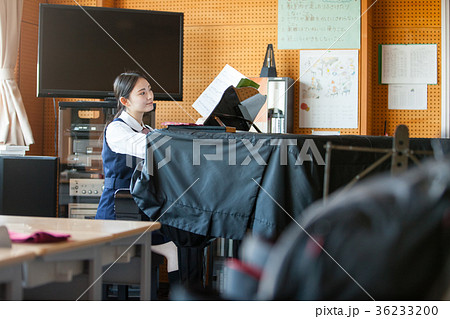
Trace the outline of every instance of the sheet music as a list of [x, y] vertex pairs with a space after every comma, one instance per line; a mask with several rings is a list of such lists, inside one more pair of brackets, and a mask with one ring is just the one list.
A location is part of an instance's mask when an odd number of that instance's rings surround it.
[[209, 116], [219, 102], [222, 96], [224, 91], [231, 85], [236, 86], [242, 78], [246, 78], [245, 76], [231, 66], [227, 64], [217, 76], [199, 97], [193, 104], [194, 109], [198, 111], [201, 115], [201, 116], [205, 118]]

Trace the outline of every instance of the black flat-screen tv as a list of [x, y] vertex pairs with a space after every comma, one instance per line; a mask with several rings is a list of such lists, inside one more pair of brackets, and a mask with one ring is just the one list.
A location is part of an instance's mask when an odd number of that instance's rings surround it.
[[99, 7], [81, 7], [77, 5], [64, 5], [40, 4], [39, 23], [37, 93], [38, 97], [104, 98], [114, 97], [113, 84], [116, 75], [126, 71], [138, 71], [147, 76], [152, 87], [156, 100], [182, 100], [183, 56], [183, 13]]

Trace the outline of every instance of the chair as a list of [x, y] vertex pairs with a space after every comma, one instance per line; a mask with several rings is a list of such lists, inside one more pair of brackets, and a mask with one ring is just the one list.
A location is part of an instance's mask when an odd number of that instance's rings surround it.
[[[164, 261], [164, 256], [167, 260], [168, 270], [170, 272], [178, 270], [178, 259], [177, 248], [173, 242], [168, 242], [160, 244], [152, 244], [152, 277], [151, 300], [156, 300], [158, 295], [159, 283], [159, 267]], [[115, 203], [116, 220], [150, 221], [149, 219], [137, 206], [134, 201], [129, 189], [118, 189], [115, 193], [114, 199]], [[118, 298], [120, 300], [127, 300], [129, 297], [130, 286], [139, 282], [138, 274], [132, 270], [137, 265], [134, 265], [139, 257], [130, 260], [130, 271], [127, 271], [127, 275], [121, 276], [124, 280], [118, 284]], [[105, 274], [104, 282], [108, 283], [108, 274]], [[110, 271], [114, 271], [112, 268]]]

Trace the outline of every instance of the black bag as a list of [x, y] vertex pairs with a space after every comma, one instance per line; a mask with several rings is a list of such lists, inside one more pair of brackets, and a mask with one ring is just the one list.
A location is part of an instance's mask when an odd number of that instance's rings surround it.
[[442, 298], [444, 291], [449, 287], [450, 223], [450, 161], [429, 163], [420, 168], [412, 170], [399, 177], [384, 176], [369, 180], [355, 187], [346, 193], [332, 197], [327, 204], [317, 203], [309, 207], [298, 221], [292, 224], [282, 235], [272, 250], [265, 267], [258, 291], [257, 299], [272, 300], [416, 300]]

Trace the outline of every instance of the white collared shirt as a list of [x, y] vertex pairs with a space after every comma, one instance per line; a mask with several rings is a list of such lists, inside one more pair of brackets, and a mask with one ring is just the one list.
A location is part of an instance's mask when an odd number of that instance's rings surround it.
[[[119, 117], [125, 122], [117, 121], [111, 122], [107, 127], [105, 135], [106, 137], [106, 142], [113, 152], [135, 156], [144, 159], [146, 151], [146, 135], [140, 132], [143, 130], [144, 126], [126, 112], [124, 110]], [[153, 129], [148, 126], [145, 126], [151, 130]]]

